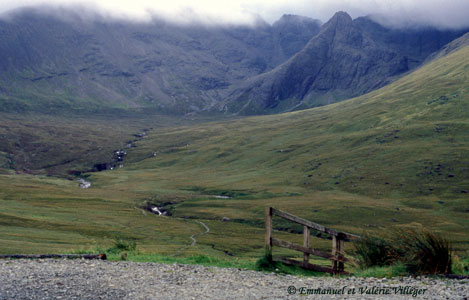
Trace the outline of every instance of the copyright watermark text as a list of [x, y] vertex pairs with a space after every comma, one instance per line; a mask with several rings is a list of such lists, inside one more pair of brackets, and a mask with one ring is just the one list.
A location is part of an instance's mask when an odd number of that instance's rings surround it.
[[289, 286], [287, 289], [288, 294], [293, 295], [297, 294], [300, 295], [402, 295], [414, 297], [421, 296], [425, 294], [428, 289], [410, 286], [377, 287], [377, 286], [352, 287], [344, 286], [336, 288], [331, 287], [323, 288], [320, 287], [316, 288], [310, 288], [302, 286], [301, 287]]

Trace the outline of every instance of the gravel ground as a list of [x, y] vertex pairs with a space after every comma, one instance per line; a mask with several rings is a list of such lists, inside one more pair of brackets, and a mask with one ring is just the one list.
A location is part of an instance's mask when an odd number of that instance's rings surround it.
[[[314, 277], [310, 278], [242, 270], [190, 265], [123, 262], [110, 262], [94, 260], [1, 260], [0, 265], [0, 299], [107, 299], [111, 300], [126, 299], [172, 299], [176, 300], [191, 299], [234, 299], [238, 300], [251, 299], [411, 299], [469, 299], [469, 280], [449, 280], [422, 277], [417, 279], [408, 277], [391, 279]], [[336, 295], [316, 293], [330, 293], [334, 291]], [[375, 294], [366, 294], [365, 289], [370, 292]]]

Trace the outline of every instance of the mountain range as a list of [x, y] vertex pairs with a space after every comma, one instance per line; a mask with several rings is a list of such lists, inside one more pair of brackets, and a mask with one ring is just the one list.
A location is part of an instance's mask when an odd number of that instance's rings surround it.
[[338, 12], [326, 23], [321, 25], [320, 21], [301, 16], [285, 15], [271, 25], [259, 19], [255, 25], [206, 25], [202, 24], [182, 25], [156, 18], [146, 23], [135, 23], [122, 21], [84, 18], [72, 11], [50, 12], [30, 8], [11, 12], [0, 20], [0, 84], [0, 111], [30, 111], [52, 112], [65, 111], [86, 111], [142, 109], [174, 114], [196, 113], [206, 111], [233, 114], [261, 114], [288, 111], [323, 105], [366, 93], [387, 84], [403, 74], [420, 66], [427, 57], [468, 30], [442, 30], [435, 28], [421, 28], [403, 29], [387, 28], [364, 16], [353, 20], [346, 12]]

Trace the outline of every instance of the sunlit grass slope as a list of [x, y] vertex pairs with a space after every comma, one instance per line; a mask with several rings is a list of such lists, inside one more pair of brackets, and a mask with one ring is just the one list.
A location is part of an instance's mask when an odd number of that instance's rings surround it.
[[[239, 258], [253, 260], [263, 255], [263, 215], [265, 206], [273, 206], [328, 226], [359, 234], [366, 229], [376, 234], [392, 226], [422, 225], [443, 233], [455, 243], [456, 250], [463, 253], [469, 249], [469, 178], [469, 49], [467, 47], [426, 66], [386, 87], [361, 97], [338, 104], [299, 112], [153, 130], [131, 149], [123, 169], [90, 174], [92, 189], [78, 190], [76, 182], [4, 172], [0, 179], [0, 251], [4, 253], [66, 251], [79, 248], [107, 247], [116, 235], [135, 240], [141, 252], [185, 256], [204, 254], [229, 259]], [[164, 205], [174, 214], [170, 217], [158, 217], [144, 212], [139, 208], [146, 202]], [[301, 235], [289, 234], [282, 230], [274, 232], [274, 236], [301, 242]], [[330, 241], [313, 239], [311, 244], [330, 251]], [[298, 229], [276, 219], [273, 224], [276, 229]], [[201, 234], [206, 230], [195, 220], [200, 220], [210, 228], [210, 233]], [[196, 234], [197, 243], [194, 247], [189, 236]], [[232, 198], [215, 198], [217, 194]], [[220, 221], [225, 216], [229, 221]]]

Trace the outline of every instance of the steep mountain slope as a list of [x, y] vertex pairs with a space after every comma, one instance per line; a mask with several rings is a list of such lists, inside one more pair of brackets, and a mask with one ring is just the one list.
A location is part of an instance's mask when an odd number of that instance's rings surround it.
[[430, 53], [438, 50], [445, 44], [460, 36], [465, 31], [441, 31], [429, 28], [404, 30], [385, 28], [367, 18], [360, 18], [353, 20], [346, 12], [339, 12], [321, 28], [321, 32], [317, 35], [298, 53], [285, 63], [271, 71], [253, 78], [231, 94], [227, 103], [227, 110], [244, 114], [257, 114], [265, 112], [278, 112], [317, 106], [332, 103], [368, 92], [385, 85], [400, 75], [420, 65]]
[[469, 33], [467, 33], [462, 36], [456, 39], [444, 46], [441, 50], [431, 54], [427, 59], [427, 61], [437, 60], [438, 59], [450, 54], [463, 48], [467, 46], [469, 46]]
[[246, 78], [271, 69], [302, 48], [319, 30], [318, 21], [286, 15], [272, 27], [261, 20], [254, 26], [212, 26], [199, 24], [179, 25], [156, 19], [149, 23], [133, 23], [121, 21], [105, 21], [99, 18], [85, 20], [71, 11], [47, 13], [32, 9], [14, 13], [4, 20], [0, 20], [0, 52], [2, 56], [0, 63], [0, 109], [4, 111], [16, 111], [32, 109], [46, 111], [65, 109], [75, 109], [90, 110], [105, 107], [124, 108], [151, 107], [161, 111], [183, 113], [200, 110], [211, 106], [224, 95], [227, 87]]

